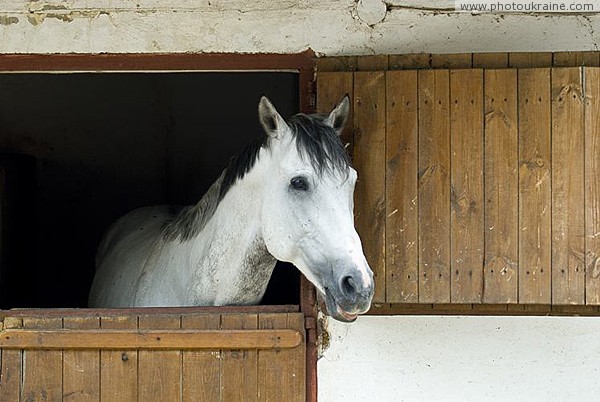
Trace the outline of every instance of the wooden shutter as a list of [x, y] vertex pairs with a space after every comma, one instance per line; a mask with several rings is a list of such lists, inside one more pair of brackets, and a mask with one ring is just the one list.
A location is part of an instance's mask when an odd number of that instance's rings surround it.
[[600, 305], [600, 102], [600, 69], [592, 67], [501, 69], [438, 69], [356, 72], [327, 72], [318, 74], [318, 110], [326, 112], [347, 93], [353, 98], [351, 125], [343, 139], [352, 146], [353, 162], [360, 175], [355, 196], [356, 224], [369, 262], [376, 275], [375, 303], [482, 304]]

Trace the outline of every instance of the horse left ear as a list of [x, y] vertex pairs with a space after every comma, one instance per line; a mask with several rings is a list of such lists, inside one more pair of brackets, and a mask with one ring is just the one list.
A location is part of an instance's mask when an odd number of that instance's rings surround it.
[[349, 96], [345, 95], [343, 99], [332, 111], [325, 120], [325, 123], [332, 127], [340, 136], [343, 129], [349, 114], [350, 104]]

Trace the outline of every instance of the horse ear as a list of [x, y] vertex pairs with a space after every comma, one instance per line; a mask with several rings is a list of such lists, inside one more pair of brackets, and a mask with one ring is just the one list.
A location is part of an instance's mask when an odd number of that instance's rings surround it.
[[340, 136], [343, 129], [349, 114], [350, 104], [349, 96], [345, 95], [343, 99], [332, 111], [325, 120], [325, 123], [332, 127]]
[[268, 136], [276, 139], [280, 139], [284, 129], [287, 125], [284, 120], [266, 96], [262, 96], [259, 103], [258, 109], [259, 119], [262, 126]]

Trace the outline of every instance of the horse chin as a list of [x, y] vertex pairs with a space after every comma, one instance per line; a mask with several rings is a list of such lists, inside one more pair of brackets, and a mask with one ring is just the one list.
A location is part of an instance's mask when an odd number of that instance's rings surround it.
[[324, 309], [324, 313], [339, 321], [344, 322], [353, 322], [358, 318], [358, 314], [346, 312], [337, 304], [332, 296], [328, 294], [326, 295], [321, 294], [321, 292], [318, 293], [319, 300], [321, 305]]

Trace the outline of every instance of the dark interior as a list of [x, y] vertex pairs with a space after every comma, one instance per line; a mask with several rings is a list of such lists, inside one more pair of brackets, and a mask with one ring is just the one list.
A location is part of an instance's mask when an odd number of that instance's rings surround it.
[[[290, 72], [200, 73], [84, 73], [62, 74], [0, 74], [0, 308], [27, 307], [85, 307], [94, 271], [95, 250], [105, 230], [118, 217], [136, 207], [157, 204], [195, 204], [224, 168], [230, 158], [262, 133], [257, 118], [257, 107], [260, 96], [266, 94], [285, 118], [299, 109], [298, 75]], [[299, 304], [299, 272], [289, 265], [278, 263], [263, 304]]]

